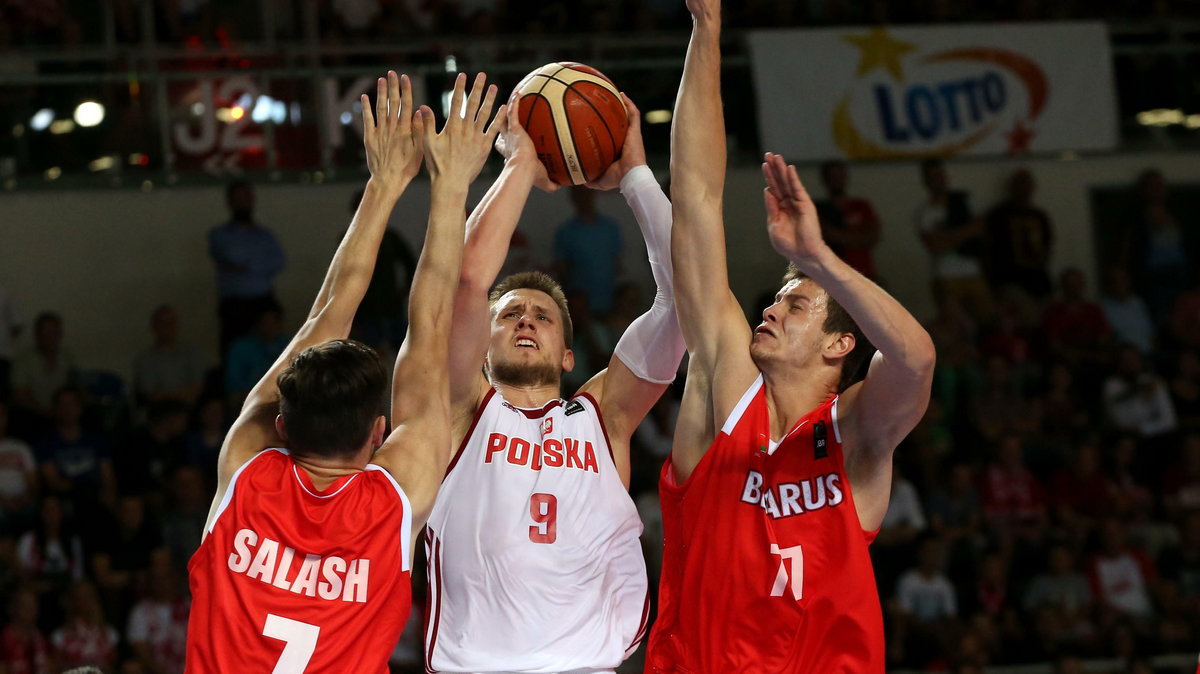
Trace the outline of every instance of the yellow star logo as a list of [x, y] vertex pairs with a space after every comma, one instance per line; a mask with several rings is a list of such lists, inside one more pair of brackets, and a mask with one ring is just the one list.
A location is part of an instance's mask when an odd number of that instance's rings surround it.
[[874, 27], [866, 35], [845, 35], [840, 38], [851, 44], [860, 50], [860, 58], [855, 76], [860, 77], [879, 67], [886, 68], [893, 78], [899, 81], [903, 81], [901, 58], [906, 54], [916, 49], [915, 45], [892, 38], [884, 28]]

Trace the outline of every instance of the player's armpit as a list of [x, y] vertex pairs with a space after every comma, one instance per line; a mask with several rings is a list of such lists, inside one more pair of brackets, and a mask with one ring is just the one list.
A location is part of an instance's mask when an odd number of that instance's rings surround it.
[[449, 428], [442, 422], [431, 423], [421, 420], [414, 420], [394, 429], [384, 442], [371, 462], [387, 470], [404, 491], [412, 508], [412, 529], [415, 536], [424, 525], [432, 511], [438, 491], [445, 475], [451, 440]]

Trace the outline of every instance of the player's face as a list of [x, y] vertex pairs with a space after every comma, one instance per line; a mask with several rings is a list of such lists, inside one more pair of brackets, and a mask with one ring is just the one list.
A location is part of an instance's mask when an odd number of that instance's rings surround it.
[[750, 347], [752, 356], [761, 369], [776, 364], [785, 364], [802, 367], [817, 358], [833, 346], [840, 336], [826, 333], [823, 327], [827, 314], [829, 297], [823, 288], [810, 279], [800, 279], [789, 282], [776, 294], [775, 302], [763, 311], [763, 320], [755, 330]]
[[488, 363], [494, 379], [510, 383], [529, 384], [557, 383], [561, 378], [562, 371], [573, 368], [573, 354], [564, 344], [564, 326], [560, 310], [552, 298], [542, 291], [527, 288], [510, 291], [500, 298], [495, 305], [488, 354]]

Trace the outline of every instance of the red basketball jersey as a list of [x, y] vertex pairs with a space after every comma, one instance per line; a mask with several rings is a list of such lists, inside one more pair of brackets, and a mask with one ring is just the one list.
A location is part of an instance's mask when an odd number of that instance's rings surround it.
[[187, 642], [187, 672], [388, 672], [387, 663], [409, 615], [411, 599], [410, 570], [411, 508], [404, 493], [388, 472], [371, 464], [362, 472], [340, 478], [320, 492], [284, 449], [264, 450], [236, 472], [215, 515], [208, 535], [189, 562], [192, 603]]
[[688, 481], [677, 485], [668, 460], [660, 478], [665, 547], [657, 617], [649, 642], [645, 672], [871, 674], [884, 672], [885, 656], [882, 616], [868, 548], [875, 535], [862, 530], [846, 474], [836, 415], [837, 396], [830, 399], [805, 416], [777, 446], [771, 441], [765, 388], [761, 376], [745, 394]]

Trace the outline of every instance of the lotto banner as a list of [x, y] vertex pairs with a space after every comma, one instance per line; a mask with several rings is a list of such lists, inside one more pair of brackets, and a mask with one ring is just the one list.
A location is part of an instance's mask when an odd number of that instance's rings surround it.
[[1106, 28], [1100, 22], [1008, 25], [960, 25], [944, 27], [850, 27], [841, 29], [757, 31], [749, 35], [762, 147], [794, 160], [839, 159], [912, 159], [930, 156], [969, 155], [1012, 155], [1054, 151], [1111, 149], [1118, 141], [1111, 54]]

